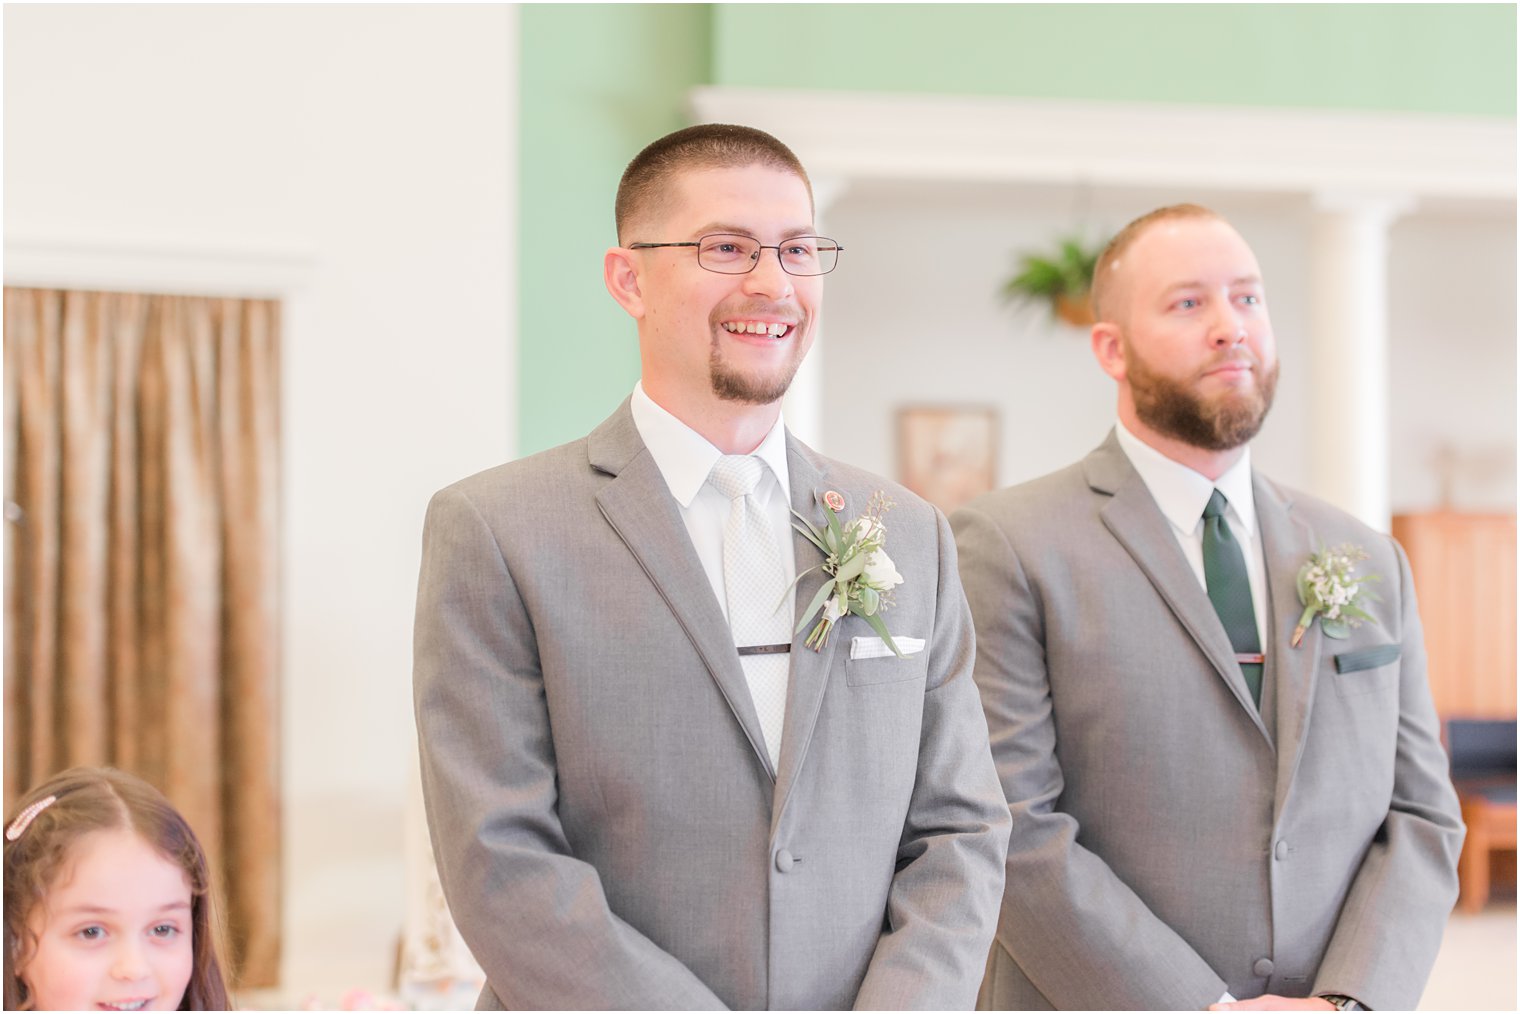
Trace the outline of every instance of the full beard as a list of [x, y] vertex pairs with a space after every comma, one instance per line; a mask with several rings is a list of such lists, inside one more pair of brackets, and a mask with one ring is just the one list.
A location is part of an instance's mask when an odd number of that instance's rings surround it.
[[714, 323], [714, 334], [710, 348], [709, 367], [711, 388], [718, 398], [743, 404], [768, 405], [780, 400], [786, 393], [802, 362], [804, 345], [801, 339], [810, 323], [809, 319], [804, 317], [785, 340], [791, 343], [792, 352], [789, 358], [770, 373], [741, 371], [725, 359], [722, 347], [721, 326]]
[[[1211, 451], [1233, 450], [1251, 440], [1259, 430], [1273, 401], [1280, 365], [1275, 361], [1270, 371], [1262, 372], [1259, 361], [1246, 354], [1258, 383], [1248, 391], [1230, 392], [1212, 401], [1206, 400], [1187, 384], [1157, 372], [1137, 356], [1131, 346], [1127, 355], [1127, 377], [1137, 417], [1154, 431], [1192, 446]], [[1211, 369], [1232, 356], [1217, 361], [1204, 369]]]

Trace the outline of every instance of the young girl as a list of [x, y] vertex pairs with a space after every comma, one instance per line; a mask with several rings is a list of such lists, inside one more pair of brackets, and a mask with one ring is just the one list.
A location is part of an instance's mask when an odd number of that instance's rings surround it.
[[109, 768], [73, 768], [29, 792], [6, 823], [4, 847], [4, 1007], [8, 1010], [228, 1010], [228, 995], [215, 944], [216, 930], [206, 858], [192, 830], [160, 792], [132, 775]]

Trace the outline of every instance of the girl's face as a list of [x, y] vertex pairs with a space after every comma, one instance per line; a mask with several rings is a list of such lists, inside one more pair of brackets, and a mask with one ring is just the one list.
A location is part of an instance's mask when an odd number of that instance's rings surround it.
[[175, 1010], [181, 1002], [193, 969], [191, 886], [184, 872], [131, 830], [110, 830], [87, 834], [73, 846], [60, 874], [28, 921], [37, 944], [18, 972], [38, 1010]]

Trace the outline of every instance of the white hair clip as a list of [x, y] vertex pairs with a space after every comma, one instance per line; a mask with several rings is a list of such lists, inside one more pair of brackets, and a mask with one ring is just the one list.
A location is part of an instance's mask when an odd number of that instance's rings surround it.
[[16, 818], [7, 829], [5, 833], [6, 840], [13, 842], [17, 840], [35, 818], [40, 813], [56, 801], [56, 796], [50, 795], [26, 807]]

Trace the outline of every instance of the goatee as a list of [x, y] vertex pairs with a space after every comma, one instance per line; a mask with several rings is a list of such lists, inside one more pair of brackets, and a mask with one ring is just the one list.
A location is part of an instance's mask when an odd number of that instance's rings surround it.
[[1228, 361], [1243, 360], [1250, 363], [1257, 382], [1250, 390], [1227, 392], [1212, 400], [1205, 400], [1190, 384], [1156, 372], [1137, 355], [1133, 347], [1126, 342], [1126, 374], [1138, 418], [1154, 431], [1192, 446], [1211, 451], [1229, 451], [1247, 443], [1258, 432], [1273, 401], [1280, 363], [1274, 362], [1270, 371], [1263, 372], [1259, 360], [1248, 353], [1238, 353], [1223, 357], [1205, 367], [1203, 373]]
[[[803, 347], [801, 337], [810, 323], [807, 317], [802, 318], [785, 340], [791, 344], [791, 356], [771, 373], [744, 373], [733, 367], [724, 357], [720, 334], [721, 327], [716, 316], [713, 324], [714, 332], [710, 347], [709, 368], [711, 389], [720, 399], [747, 404], [768, 405], [780, 400], [786, 393], [801, 364]], [[759, 317], [771, 312], [768, 307], [749, 311]], [[730, 316], [744, 316], [742, 311]]]
[[710, 382], [713, 391], [720, 399], [758, 405], [772, 404], [784, 396], [800, 365], [800, 360], [785, 364], [780, 371], [769, 376], [756, 376], [746, 375], [730, 368], [715, 345], [710, 356]]

